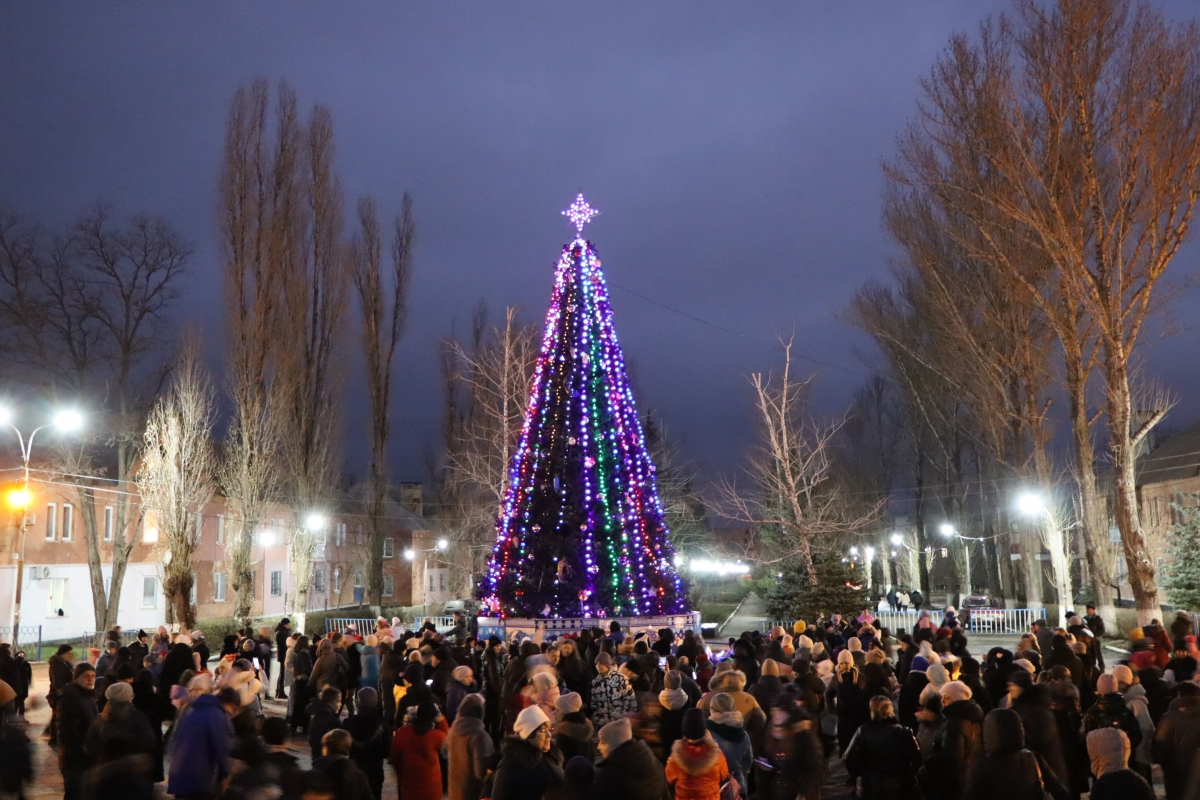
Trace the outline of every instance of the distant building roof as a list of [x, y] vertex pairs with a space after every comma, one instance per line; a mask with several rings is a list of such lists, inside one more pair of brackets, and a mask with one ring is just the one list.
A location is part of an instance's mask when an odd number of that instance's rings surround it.
[[1137, 470], [1137, 482], [1139, 486], [1176, 482], [1200, 476], [1200, 423], [1197, 423], [1172, 436], [1139, 460]]

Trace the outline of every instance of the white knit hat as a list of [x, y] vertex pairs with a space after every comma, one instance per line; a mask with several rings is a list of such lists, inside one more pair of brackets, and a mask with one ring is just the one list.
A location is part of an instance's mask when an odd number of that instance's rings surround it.
[[973, 695], [971, 688], [961, 681], [956, 680], [947, 683], [941, 687], [940, 692], [943, 703], [947, 705], [954, 702], [962, 701], [971, 699]]
[[514, 731], [523, 739], [527, 739], [542, 725], [550, 723], [549, 718], [541, 708], [536, 704], [528, 707], [521, 711], [514, 724]]

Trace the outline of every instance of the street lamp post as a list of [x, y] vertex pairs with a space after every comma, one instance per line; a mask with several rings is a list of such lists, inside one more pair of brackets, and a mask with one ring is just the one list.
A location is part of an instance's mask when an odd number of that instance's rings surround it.
[[1041, 495], [1034, 492], [1025, 492], [1017, 498], [1018, 509], [1027, 516], [1035, 518], [1043, 516], [1047, 532], [1044, 538], [1051, 554], [1052, 566], [1055, 576], [1056, 591], [1059, 597], [1059, 627], [1066, 627], [1067, 611], [1072, 602], [1070, 587], [1070, 577], [1066, 563], [1067, 547], [1067, 531], [1074, 525], [1069, 525], [1064, 529], [1060, 527], [1053, 513]]
[[12, 626], [13, 644], [16, 645], [20, 623], [23, 592], [23, 580], [25, 543], [28, 524], [28, 508], [31, 498], [29, 485], [30, 477], [30, 461], [33, 443], [37, 433], [48, 427], [52, 427], [62, 432], [71, 432], [81, 427], [83, 423], [82, 417], [77, 411], [65, 410], [57, 412], [51, 423], [37, 427], [26, 438], [12, 422], [12, 412], [6, 408], [0, 408], [0, 424], [6, 425], [17, 435], [20, 447], [23, 467], [23, 488], [10, 494], [10, 504], [19, 508], [22, 514], [18, 545], [14, 554], [17, 564]]
[[404, 558], [409, 561], [413, 561], [418, 552], [424, 554], [423, 560], [422, 581], [422, 607], [426, 614], [428, 613], [427, 604], [427, 599], [428, 591], [425, 587], [428, 580], [428, 562], [430, 553], [441, 552], [448, 549], [448, 541], [444, 538], [437, 540], [434, 548], [418, 550], [411, 548], [404, 550]]

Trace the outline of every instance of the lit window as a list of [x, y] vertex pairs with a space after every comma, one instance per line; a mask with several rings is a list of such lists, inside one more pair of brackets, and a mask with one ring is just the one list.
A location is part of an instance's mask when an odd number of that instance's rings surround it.
[[332, 591], [334, 595], [339, 595], [341, 591], [341, 580], [342, 576], [340, 567], [335, 567], [332, 572]]
[[194, 579], [190, 591], [189, 596], [189, 600], [190, 604], [194, 606], [198, 602], [197, 597], [197, 583]]
[[65, 616], [65, 612], [68, 607], [67, 597], [68, 583], [68, 579], [54, 579], [50, 581], [50, 591], [48, 596], [47, 617], [55, 617], [60, 616], [60, 610]]
[[222, 572], [216, 572], [213, 574], [214, 582], [214, 602], [226, 602], [226, 575]]
[[51, 503], [47, 505], [46, 526], [45, 537], [47, 541], [54, 541], [57, 537], [57, 504]]
[[335, 546], [341, 547], [346, 545], [346, 538], [347, 526], [343, 523], [339, 523], [336, 529], [335, 540]]
[[384, 538], [383, 543], [383, 558], [392, 558], [394, 551], [394, 540], [391, 538]]
[[157, 592], [157, 578], [154, 576], [144, 576], [143, 581], [143, 589], [142, 608], [149, 609], [156, 608]]
[[282, 571], [275, 570], [271, 574], [271, 596], [276, 597], [282, 595]]
[[385, 596], [392, 596], [394, 591], [394, 583], [393, 576], [389, 573], [385, 573], [383, 577], [383, 590], [382, 594]]
[[354, 588], [363, 588], [363, 572], [362, 568], [356, 568], [354, 572]]
[[74, 519], [73, 510], [73, 506], [69, 504], [64, 504], [62, 508], [62, 541], [67, 542], [72, 541], [73, 535], [73, 523]]
[[216, 543], [219, 545], [224, 545], [225, 516], [219, 514], [217, 517], [217, 530]]
[[113, 541], [114, 531], [114, 508], [106, 505], [104, 513], [104, 532], [103, 537], [104, 541]]

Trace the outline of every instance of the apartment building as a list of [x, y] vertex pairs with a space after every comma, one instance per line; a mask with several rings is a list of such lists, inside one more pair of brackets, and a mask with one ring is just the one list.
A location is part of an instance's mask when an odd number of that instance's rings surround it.
[[[33, 496], [25, 522], [22, 626], [42, 625], [43, 640], [67, 639], [95, 630], [92, 577], [88, 559], [89, 531], [94, 531], [104, 591], [110, 592], [114, 534], [122, 524], [132, 545], [121, 589], [118, 622], [125, 629], [151, 628], [166, 623], [167, 611], [162, 588], [164, 547], [153, 511], [143, 508], [133, 486], [125, 492], [98, 490], [82, 493], [72, 485], [50, 481], [31, 484]], [[445, 567], [436, 559], [404, 557], [409, 552], [430, 550], [437, 537], [421, 514], [420, 484], [405, 484], [386, 500], [384, 516], [384, 605], [404, 605], [445, 600], [435, 588], [446, 584]], [[360, 605], [363, 601], [370, 515], [352, 493], [334, 508], [320, 534], [313, 556], [306, 608], [311, 611]], [[194, 559], [196, 580], [192, 596], [199, 620], [232, 616], [235, 598], [228, 569], [227, 547], [239, 523], [222, 497], [216, 497], [203, 509], [198, 520], [198, 541]], [[291, 509], [280, 505], [270, 507], [253, 531], [253, 616], [272, 616], [288, 613], [296, 587], [287, 552], [295, 524]], [[11, 625], [15, 600], [17, 556], [22, 546], [20, 513], [8, 513], [0, 537], [4, 555], [0, 568], [0, 625]]]

